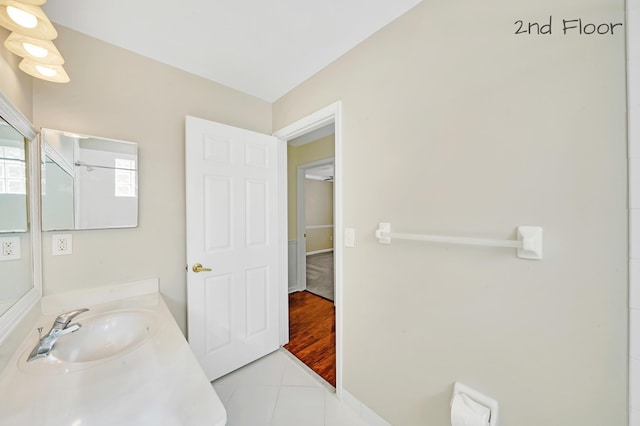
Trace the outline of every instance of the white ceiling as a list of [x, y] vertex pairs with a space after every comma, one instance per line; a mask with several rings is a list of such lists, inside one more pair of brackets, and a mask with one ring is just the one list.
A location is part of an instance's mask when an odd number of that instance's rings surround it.
[[276, 100], [358, 44], [376, 31], [418, 4], [421, 0], [184, 0], [177, 1], [158, 0], [50, 0], [42, 7], [53, 22], [170, 65], [271, 102]]

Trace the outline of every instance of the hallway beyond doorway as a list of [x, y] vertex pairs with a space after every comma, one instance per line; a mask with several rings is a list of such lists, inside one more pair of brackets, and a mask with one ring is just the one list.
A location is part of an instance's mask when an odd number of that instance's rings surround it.
[[306, 279], [306, 290], [314, 294], [334, 302], [334, 258], [333, 251], [321, 253], [306, 256]]

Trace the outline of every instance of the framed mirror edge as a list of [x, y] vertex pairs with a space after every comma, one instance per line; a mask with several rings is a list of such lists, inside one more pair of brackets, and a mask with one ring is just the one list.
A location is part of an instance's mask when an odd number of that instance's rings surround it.
[[35, 141], [37, 134], [37, 130], [27, 118], [14, 105], [1, 91], [0, 93], [0, 114], [8, 123], [22, 134], [26, 138], [30, 141]]
[[0, 91], [0, 116], [8, 123], [22, 134], [28, 140], [29, 178], [29, 228], [31, 236], [32, 251], [31, 258], [33, 287], [12, 306], [0, 316], [0, 344], [4, 341], [18, 324], [40, 300], [42, 295], [41, 239], [40, 208], [39, 196], [40, 192], [40, 159], [40, 145], [36, 139], [37, 132], [34, 126], [23, 114], [4, 94]]

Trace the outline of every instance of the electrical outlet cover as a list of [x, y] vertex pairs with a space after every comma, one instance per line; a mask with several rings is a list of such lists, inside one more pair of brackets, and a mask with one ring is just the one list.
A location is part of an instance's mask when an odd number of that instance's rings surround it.
[[72, 234], [52, 234], [52, 255], [68, 255], [72, 254]]
[[20, 237], [4, 237], [0, 239], [0, 261], [21, 259]]

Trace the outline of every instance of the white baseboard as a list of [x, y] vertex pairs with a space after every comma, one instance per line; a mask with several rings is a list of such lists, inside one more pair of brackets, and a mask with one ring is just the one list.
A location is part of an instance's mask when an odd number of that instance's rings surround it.
[[391, 423], [390, 423], [376, 413], [352, 394], [345, 389], [343, 389], [341, 399], [343, 403], [351, 408], [367, 425], [374, 426], [391, 426]]
[[334, 250], [333, 248], [329, 248], [329, 249], [318, 250], [316, 251], [306, 252], [306, 256], [318, 254], [330, 252], [333, 252]]

